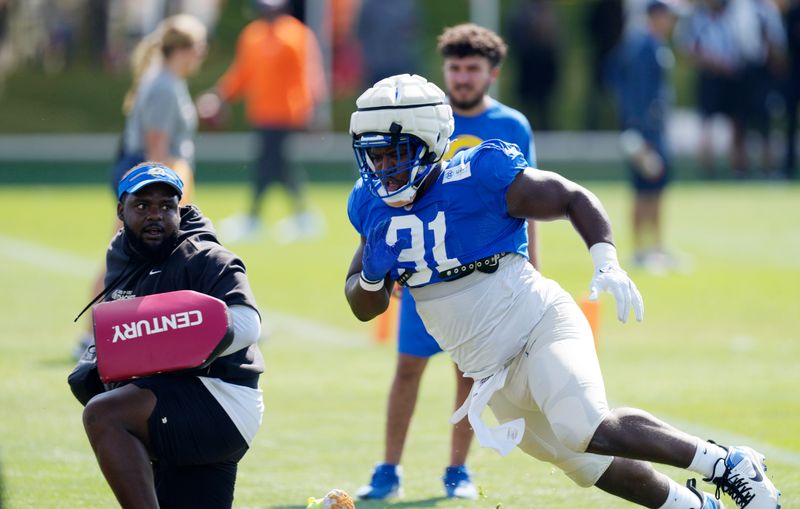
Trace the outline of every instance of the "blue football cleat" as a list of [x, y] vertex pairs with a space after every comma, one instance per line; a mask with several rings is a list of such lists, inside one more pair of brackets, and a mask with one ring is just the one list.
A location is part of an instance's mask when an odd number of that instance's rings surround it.
[[357, 498], [362, 500], [367, 499], [372, 499], [379, 500], [403, 497], [402, 480], [402, 467], [398, 465], [388, 464], [378, 464], [374, 470], [370, 483], [358, 489], [356, 493]]
[[478, 493], [476, 487], [472, 482], [468, 470], [464, 464], [459, 466], [451, 466], [446, 468], [445, 473], [442, 479], [444, 484], [446, 495], [449, 498], [458, 498], [474, 500], [478, 498]]

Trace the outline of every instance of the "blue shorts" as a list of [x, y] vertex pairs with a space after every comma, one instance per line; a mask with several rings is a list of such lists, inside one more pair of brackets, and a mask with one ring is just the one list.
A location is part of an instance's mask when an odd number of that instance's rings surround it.
[[399, 316], [398, 348], [398, 352], [404, 354], [427, 358], [432, 356], [442, 351], [435, 339], [427, 332], [421, 319], [416, 310], [416, 304], [408, 289], [404, 287], [402, 293]]
[[640, 173], [632, 164], [628, 163], [628, 168], [632, 185], [637, 194], [657, 194], [661, 193], [671, 180], [671, 172], [669, 163], [665, 161], [663, 174], [655, 179], [645, 179]]
[[230, 508], [232, 504], [238, 463], [248, 449], [247, 443], [225, 411], [196, 376], [175, 374], [138, 379], [131, 382], [137, 386], [152, 391], [157, 399], [156, 406], [148, 421], [151, 443], [156, 459], [153, 464], [157, 496], [161, 507]]

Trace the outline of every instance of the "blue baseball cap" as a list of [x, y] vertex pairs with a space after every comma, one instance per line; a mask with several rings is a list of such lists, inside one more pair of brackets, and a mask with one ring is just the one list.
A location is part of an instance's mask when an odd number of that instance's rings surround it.
[[179, 199], [182, 195], [184, 183], [175, 171], [166, 166], [155, 163], [146, 163], [135, 167], [123, 176], [117, 187], [118, 200], [126, 193], [134, 193], [148, 185], [156, 183], [165, 183], [176, 189]]

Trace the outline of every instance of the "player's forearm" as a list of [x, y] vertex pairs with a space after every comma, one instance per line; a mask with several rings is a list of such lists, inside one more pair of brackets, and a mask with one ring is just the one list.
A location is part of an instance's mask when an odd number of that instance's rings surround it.
[[382, 286], [373, 290], [365, 288], [362, 282], [360, 273], [355, 273], [350, 275], [347, 279], [345, 287], [345, 293], [348, 302], [354, 315], [361, 321], [368, 321], [381, 314], [388, 308], [390, 295], [389, 286], [385, 280]]
[[568, 218], [589, 247], [599, 242], [613, 243], [610, 224], [606, 213], [598, 198], [587, 189], [555, 173], [542, 170], [533, 170], [529, 168], [518, 175], [509, 187], [506, 196], [508, 214], [513, 217], [545, 221]]
[[588, 248], [600, 242], [613, 244], [613, 237], [610, 220], [602, 204], [594, 194], [579, 186], [571, 194], [567, 207], [567, 216], [576, 230], [583, 239]]

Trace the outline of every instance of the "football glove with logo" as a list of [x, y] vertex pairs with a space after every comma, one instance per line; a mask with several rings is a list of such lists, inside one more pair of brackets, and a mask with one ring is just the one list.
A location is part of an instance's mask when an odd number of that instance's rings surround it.
[[626, 323], [629, 311], [632, 306], [637, 321], [642, 321], [644, 314], [644, 306], [641, 294], [636, 286], [619, 264], [616, 253], [616, 249], [613, 245], [606, 243], [598, 243], [591, 246], [590, 251], [595, 267], [594, 275], [591, 281], [589, 300], [598, 300], [600, 292], [610, 292], [614, 297], [616, 302], [617, 316], [620, 321]]

